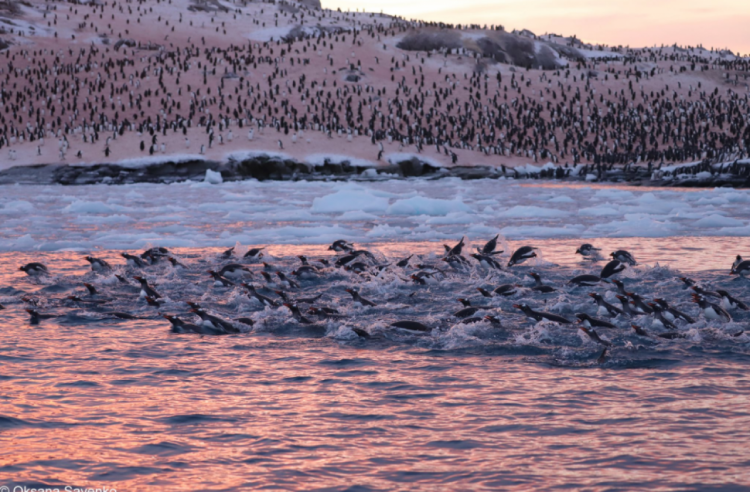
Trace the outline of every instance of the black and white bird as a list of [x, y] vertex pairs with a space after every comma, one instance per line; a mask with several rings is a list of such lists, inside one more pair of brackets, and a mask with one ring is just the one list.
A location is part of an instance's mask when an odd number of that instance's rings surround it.
[[711, 320], [717, 320], [727, 322], [731, 322], [733, 317], [723, 308], [717, 304], [708, 301], [702, 296], [695, 294], [693, 297], [693, 301], [701, 308], [706, 319]]
[[533, 250], [537, 249], [530, 246], [525, 246], [516, 250], [513, 254], [508, 264], [508, 268], [509, 267], [520, 264], [531, 258], [537, 257], [537, 255]]
[[19, 271], [24, 271], [27, 275], [32, 276], [48, 275], [49, 273], [48, 268], [44, 264], [37, 262], [33, 262], [19, 267]]
[[598, 248], [596, 248], [592, 245], [588, 243], [584, 243], [577, 249], [575, 253], [581, 255], [585, 257], [590, 256], [596, 256], [599, 251], [602, 251]]
[[637, 265], [636, 261], [632, 254], [625, 250], [617, 250], [609, 255], [614, 259], [622, 263], [625, 263], [629, 265], [633, 266]]

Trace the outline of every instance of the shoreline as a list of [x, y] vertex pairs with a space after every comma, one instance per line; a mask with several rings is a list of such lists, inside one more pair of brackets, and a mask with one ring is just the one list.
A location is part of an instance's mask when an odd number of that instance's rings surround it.
[[75, 164], [59, 163], [14, 166], [0, 171], [0, 185], [42, 185], [59, 184], [68, 186], [102, 184], [170, 183], [186, 181], [216, 183], [254, 179], [261, 181], [374, 181], [415, 178], [429, 179], [458, 178], [462, 180], [485, 179], [521, 179], [622, 184], [637, 186], [706, 188], [715, 187], [750, 188], [750, 159], [718, 163], [703, 162], [680, 164], [656, 168], [641, 164], [602, 166], [580, 164], [574, 167], [564, 167], [548, 163], [540, 167], [529, 164], [517, 167], [478, 165], [444, 166], [434, 160], [416, 155], [402, 154], [399, 159], [392, 159], [388, 164], [376, 165], [351, 157], [317, 155], [314, 163], [306, 162], [278, 153], [251, 152], [243, 156], [234, 153], [221, 160], [209, 159], [199, 155], [179, 155], [125, 160], [113, 163]]

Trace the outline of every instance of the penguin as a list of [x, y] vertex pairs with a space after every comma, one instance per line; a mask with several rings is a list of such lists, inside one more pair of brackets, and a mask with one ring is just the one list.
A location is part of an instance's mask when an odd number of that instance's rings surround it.
[[220, 273], [214, 270], [208, 270], [207, 273], [215, 280], [214, 285], [219, 285], [219, 284], [223, 287], [231, 287], [235, 285], [232, 281], [220, 275]]
[[462, 237], [460, 241], [453, 247], [448, 250], [445, 256], [447, 257], [450, 256], [460, 256], [464, 245], [465, 237]]
[[185, 265], [181, 263], [175, 258], [169, 255], [168, 260], [172, 266], [176, 271], [187, 271], [188, 269]]
[[112, 267], [104, 260], [90, 256], [86, 256], [85, 259], [89, 262], [91, 266], [91, 270], [95, 272], [110, 271]]
[[276, 274], [277, 276], [282, 282], [286, 282], [289, 286], [291, 288], [300, 288], [300, 284], [289, 278], [282, 272], [277, 270]]
[[575, 253], [584, 256], [584, 257], [597, 255], [597, 252], [602, 251], [598, 248], [596, 248], [592, 245], [588, 243], [584, 243], [577, 249]]
[[332, 251], [341, 252], [351, 252], [355, 250], [354, 244], [348, 242], [344, 240], [337, 240], [327, 249]]
[[585, 313], [577, 313], [576, 316], [581, 324], [587, 328], [606, 328], [613, 329], [617, 327], [613, 324], [606, 321], [594, 318]]
[[494, 295], [490, 292], [480, 287], [476, 289], [482, 296], [488, 298], [492, 298], [493, 296]]
[[406, 268], [409, 264], [409, 262], [414, 255], [413, 254], [397, 262], [396, 265], [397, 266], [401, 268]]
[[627, 292], [625, 288], [624, 283], [619, 280], [615, 279], [612, 279], [608, 281], [613, 284], [617, 287], [617, 291], [618, 291], [620, 295], [626, 296]]
[[403, 321], [398, 321], [390, 324], [391, 327], [403, 329], [411, 331], [426, 332], [431, 332], [432, 329], [421, 323], [414, 321], [405, 320]]
[[595, 286], [600, 283], [602, 279], [600, 277], [593, 275], [582, 275], [575, 277], [568, 282], [569, 285], [574, 285], [584, 287], [591, 287]]
[[310, 280], [319, 278], [319, 274], [320, 272], [319, 268], [313, 265], [303, 265], [292, 271], [291, 273], [301, 279], [305, 279]]
[[635, 307], [643, 313], [648, 314], [652, 314], [653, 310], [640, 296], [634, 293], [627, 293], [627, 296], [632, 300]]
[[23, 271], [29, 276], [35, 276], [48, 275], [49, 273], [48, 268], [44, 264], [37, 262], [33, 262], [19, 267], [19, 271]]
[[354, 303], [358, 303], [364, 306], [369, 306], [374, 307], [378, 305], [371, 301], [360, 296], [359, 292], [352, 289], [348, 288], [344, 290], [352, 296]]
[[529, 318], [534, 320], [538, 322], [544, 319], [562, 324], [571, 324], [571, 321], [561, 316], [555, 314], [536, 311], [531, 308], [525, 304], [514, 304], [513, 307], [520, 310]]
[[[582, 325], [578, 327], [582, 331], [593, 341], [605, 347], [611, 347], [611, 342], [601, 339], [596, 331], [588, 328], [587, 326]], [[603, 352], [599, 359], [603, 359], [606, 353], [607, 352]]]
[[278, 139], [280, 140], [277, 141], [279, 149], [283, 150], [284, 148], [282, 140]]
[[481, 265], [487, 268], [495, 269], [500, 270], [502, 269], [502, 265], [495, 260], [492, 256], [483, 254], [474, 253], [470, 255], [477, 260]]
[[41, 314], [34, 309], [24, 309], [30, 316], [30, 324], [38, 324], [41, 320], [53, 319], [59, 317], [58, 315]]
[[134, 276], [133, 278], [139, 282], [141, 286], [140, 295], [142, 297], [151, 297], [155, 299], [160, 299], [162, 296], [154, 289], [149, 285], [147, 279], [141, 276]]
[[508, 263], [508, 268], [522, 263], [528, 259], [533, 258], [538, 256], [533, 250], [537, 249], [530, 246], [525, 246], [516, 250]]
[[660, 323], [665, 329], [672, 330], [677, 330], [677, 326], [669, 319], [665, 315], [665, 310], [657, 303], [650, 303], [648, 304], [653, 310], [652, 315], [655, 321]]
[[235, 263], [232, 263], [225, 265], [217, 272], [220, 276], [225, 277], [238, 279], [248, 276], [252, 277], [252, 271], [248, 268], [242, 265]]
[[624, 311], [616, 307], [609, 303], [600, 295], [596, 293], [591, 293], [588, 295], [594, 299], [594, 303], [603, 308], [607, 311], [610, 316], [615, 317], [618, 315], [625, 314]]
[[481, 255], [497, 255], [502, 253], [505, 251], [496, 251], [497, 242], [500, 234], [498, 234], [484, 245], [481, 249], [477, 248], [477, 252]]
[[627, 264], [631, 266], [636, 266], [637, 264], [633, 256], [628, 251], [624, 250], [617, 250], [609, 255], [614, 259], [622, 263]]
[[229, 322], [215, 316], [208, 314], [204, 309], [192, 309], [191, 312], [199, 316], [202, 321], [202, 326], [208, 328], [226, 332], [227, 333], [241, 333], [234, 325]]
[[623, 312], [626, 316], [630, 317], [640, 314], [633, 311], [630, 306], [630, 302], [629, 298], [625, 295], [616, 295], [616, 297], [621, 303]]
[[550, 286], [543, 284], [541, 278], [540, 274], [533, 272], [527, 274], [535, 280], [535, 285], [530, 289], [537, 292], [544, 293], [549, 293], [554, 292], [557, 290]]
[[291, 312], [293, 317], [298, 323], [303, 324], [313, 324], [313, 322], [304, 316], [296, 305], [289, 303], [284, 303], [283, 306], [287, 307]]
[[493, 290], [494, 293], [505, 297], [509, 297], [514, 295], [518, 292], [517, 290], [517, 286], [506, 284], [500, 286]]
[[600, 276], [602, 279], [606, 279], [612, 276], [625, 270], [626, 265], [618, 260], [613, 260], [608, 262], [602, 270]]
[[262, 251], [266, 248], [264, 247], [260, 248], [252, 248], [247, 251], [243, 256], [243, 258], [255, 259], [259, 259], [263, 258], [263, 254]]
[[702, 296], [694, 294], [692, 299], [703, 311], [705, 318], [709, 320], [718, 320], [726, 322], [732, 322], [732, 317], [725, 309], [718, 305], [708, 301]]
[[223, 335], [227, 333], [222, 330], [217, 330], [200, 326], [182, 321], [182, 320], [175, 316], [167, 315], [162, 315], [162, 317], [168, 320], [171, 324], [171, 332], [182, 334], [190, 334], [188, 333], [207, 335]]
[[742, 278], [746, 278], [750, 273], [750, 260], [738, 261], [743, 259], [738, 255], [738, 259], [732, 267], [730, 274], [733, 275], [737, 275]]
[[695, 323], [694, 319], [686, 314], [674, 308], [670, 307], [667, 301], [661, 298], [657, 298], [653, 301], [658, 304], [667, 318], [678, 319], [682, 319], [690, 324]]
[[147, 266], [146, 262], [145, 262], [139, 257], [125, 253], [121, 253], [121, 256], [126, 259], [127, 265], [133, 267], [143, 268]]
[[261, 304], [265, 306], [278, 307], [279, 303], [267, 297], [262, 295], [256, 291], [255, 287], [251, 284], [245, 283], [240, 284], [248, 290], [248, 297], [258, 300]]
[[743, 302], [737, 299], [732, 296], [726, 291], [717, 289], [717, 293], [721, 295], [723, 307], [726, 309], [738, 309], [746, 311], [750, 310], [750, 308]]

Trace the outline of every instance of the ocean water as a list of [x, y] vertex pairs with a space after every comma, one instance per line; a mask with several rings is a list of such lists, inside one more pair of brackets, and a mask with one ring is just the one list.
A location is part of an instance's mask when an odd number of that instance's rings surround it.
[[[0, 240], [0, 328], [0, 487], [106, 487], [122, 490], [550, 490], [749, 490], [750, 311], [730, 310], [732, 322], [707, 319], [680, 277], [689, 277], [708, 291], [723, 289], [750, 305], [750, 282], [728, 275], [736, 254], [750, 255], [750, 242], [739, 230], [747, 226], [746, 191], [688, 191], [461, 183], [462, 191], [443, 182], [433, 189], [419, 181], [368, 184], [312, 183], [250, 184], [59, 188], [6, 187], [0, 197], [4, 218]], [[622, 248], [632, 251], [639, 263], [614, 277], [645, 299], [664, 298], [695, 322], [676, 321], [676, 339], [659, 337], [670, 332], [648, 315], [609, 317], [591, 301], [593, 291], [619, 307], [614, 284], [575, 288], [566, 282], [577, 274], [601, 272], [609, 252]], [[324, 267], [318, 278], [302, 279], [300, 288], [265, 281], [260, 272], [291, 274], [305, 254], [311, 262], [338, 257], [326, 247], [339, 231], [332, 224], [356, 204], [357, 195], [382, 199], [370, 219], [355, 221], [350, 237], [373, 253], [366, 274]], [[265, 245], [263, 263], [241, 259], [253, 273], [247, 281], [278, 302], [277, 289], [295, 298], [321, 296], [314, 305], [337, 309], [339, 316], [325, 320], [301, 310], [313, 323], [297, 323], [288, 307], [263, 307], [240, 286], [217, 287], [205, 271], [228, 263], [219, 254], [234, 243], [241, 255], [249, 245]], [[498, 261], [505, 267], [511, 252], [527, 243], [538, 248], [539, 256], [519, 266], [493, 271], [470, 261], [458, 269], [440, 261], [444, 242], [452, 245], [466, 233], [465, 256], [501, 231]], [[233, 323], [240, 333], [217, 336], [172, 333], [163, 313], [197, 322], [186, 302], [197, 302], [209, 312]], [[579, 312], [612, 322], [616, 327], [596, 330], [611, 347], [606, 351], [574, 325], [530, 321], [513, 305], [521, 303], [574, 320]], [[164, 244], [187, 269], [177, 270], [164, 260], [142, 269], [127, 267], [120, 252]], [[244, 213], [271, 214], [274, 196], [289, 222], [226, 217], [232, 209], [212, 215], [201, 205], [244, 207]], [[628, 234], [594, 234], [603, 223], [624, 222], [632, 211], [644, 225]], [[144, 275], [163, 297], [164, 304], [152, 308], [140, 296], [134, 275]], [[370, 233], [380, 227], [423, 228], [425, 237], [383, 238]], [[619, 216], [593, 218], [580, 211], [616, 199]], [[33, 260], [49, 265], [49, 277], [27, 277], [18, 267]], [[485, 298], [475, 289], [518, 285], [515, 296]], [[94, 274], [83, 258], [87, 253], [108, 260], [114, 271]], [[573, 253], [583, 241], [602, 248], [602, 258], [594, 262]], [[461, 297], [478, 307], [476, 324], [460, 322]], [[71, 294], [87, 299], [83, 282], [95, 285], [103, 304], [67, 300]], [[392, 328], [391, 322], [417, 320], [432, 329], [425, 333]], [[532, 290], [531, 271], [557, 290], [546, 295]], [[372, 308], [353, 304], [347, 287], [378, 304]], [[452, 212], [466, 214], [471, 224], [427, 222], [450, 217]], [[27, 311], [34, 303], [37, 312], [55, 317], [31, 324]], [[434, 273], [423, 286], [409, 276], [421, 270]], [[534, 222], [537, 232], [518, 235], [506, 227], [525, 227]], [[577, 228], [584, 232], [562, 236], [553, 230]], [[424, 207], [422, 216], [400, 211], [408, 207]], [[650, 336], [637, 336], [630, 324], [641, 326]], [[138, 319], [120, 320], [113, 312], [126, 312]], [[414, 253], [406, 269], [394, 263]], [[491, 214], [480, 201], [497, 201]], [[551, 215], [545, 219], [519, 217], [534, 213]], [[697, 214], [713, 218], [699, 227]], [[496, 315], [502, 326], [480, 319]], [[253, 318], [252, 327], [236, 320]]]
[[[242, 287], [216, 287], [204, 271], [227, 262], [218, 259], [219, 249], [178, 249], [173, 252], [189, 270], [178, 272], [164, 261], [140, 270], [125, 267], [116, 250], [99, 252], [124, 278], [143, 273], [167, 301], [156, 309], [139, 298], [135, 280], [124, 286], [111, 275], [91, 273], [80, 252], [10, 253], [0, 254], [1, 318], [0, 434], [4, 442], [0, 472], [6, 483], [34, 486], [107, 486], [122, 490], [234, 490], [247, 489], [328, 490], [516, 490], [567, 488], [595, 490], [743, 490], [750, 486], [748, 469], [750, 341], [747, 312], [733, 311], [733, 323], [706, 320], [678, 277], [687, 274], [708, 289], [723, 288], [748, 301], [750, 281], [733, 281], [727, 269], [683, 271], [647, 263], [618, 274], [623, 283], [646, 298], [663, 297], [696, 319], [692, 325], [677, 321], [680, 339], [666, 340], [655, 335], [666, 332], [648, 316], [606, 318], [586, 294], [597, 291], [612, 300], [613, 285], [577, 289], [565, 284], [574, 274], [598, 271], [604, 263], [574, 260], [558, 264], [545, 257], [511, 269], [492, 271], [473, 265], [462, 271], [447, 268], [439, 281], [417, 286], [407, 276], [416, 266], [364, 276], [334, 268], [294, 289], [264, 282], [258, 274], [265, 266], [248, 262], [256, 286], [272, 298], [279, 288], [296, 297], [323, 294], [316, 304], [338, 309], [341, 319], [315, 320], [314, 327], [298, 324], [286, 307], [264, 307], [244, 294]], [[252, 317], [255, 327], [234, 323], [243, 333], [220, 336], [174, 334], [159, 313], [171, 313], [193, 322], [188, 299], [227, 320]], [[614, 322], [618, 328], [597, 330], [614, 345], [600, 361], [602, 349], [573, 325], [529, 322], [512, 304], [520, 302], [570, 318], [581, 311]], [[335, 258], [325, 247], [270, 247], [264, 260], [287, 273], [298, 266], [297, 252], [313, 258]], [[451, 315], [463, 306], [455, 300], [463, 296], [503, 321], [499, 328], [487, 322], [464, 324]], [[94, 283], [108, 303], [95, 306], [64, 300], [69, 294], [84, 295], [83, 281]], [[522, 285], [512, 298], [482, 298], [474, 289], [508, 283]], [[48, 278], [27, 278], [16, 266], [32, 259], [41, 260], [52, 270]], [[434, 329], [426, 334], [393, 329], [388, 324], [403, 319], [418, 320]], [[404, 245], [386, 244], [373, 248], [376, 265], [397, 257]], [[38, 312], [60, 316], [30, 324], [21, 296], [36, 299]], [[549, 295], [529, 291], [532, 269], [559, 290]], [[344, 289], [354, 287], [378, 306], [357, 307]], [[121, 321], [106, 313], [125, 311], [142, 319]], [[639, 338], [628, 325], [633, 321], [653, 335]], [[427, 253], [411, 262], [438, 263], [438, 256]], [[365, 329], [372, 337], [362, 340], [351, 328]], [[438, 250], [440, 244], [421, 244], [423, 250]]]

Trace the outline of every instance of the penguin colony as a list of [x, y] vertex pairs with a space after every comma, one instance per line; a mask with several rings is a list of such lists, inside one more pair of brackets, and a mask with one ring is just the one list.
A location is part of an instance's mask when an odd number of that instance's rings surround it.
[[[569, 58], [546, 70], [497, 62], [497, 57], [478, 48], [438, 46], [410, 52], [405, 36], [434, 31], [487, 36], [503, 27], [438, 25], [383, 15], [323, 10], [311, 4], [287, 2], [215, 2], [185, 0], [72, 2], [34, 1], [22, 9], [24, 19], [38, 27], [33, 30], [3, 26], [0, 77], [0, 150], [10, 162], [29, 163], [74, 162], [110, 162], [138, 156], [185, 153], [215, 154], [220, 149], [281, 149], [306, 155], [305, 147], [381, 160], [385, 150], [416, 152], [445, 163], [509, 165], [540, 161], [557, 163], [565, 176], [580, 162], [599, 173], [617, 164], [657, 169], [666, 163], [720, 160], [736, 164], [750, 152], [748, 59], [700, 48], [617, 49], [610, 58]], [[254, 40], [252, 35], [274, 30], [276, 39]], [[734, 170], [750, 175], [750, 165]]]
[[[728, 325], [729, 337], [741, 337], [745, 331], [732, 321], [747, 319], [750, 307], [736, 294], [672, 274], [661, 281], [684, 287], [686, 294], [674, 299], [651, 297], [644, 291], [652, 288], [637, 275], [620, 279], [622, 272], [636, 268], [636, 258], [626, 250], [616, 250], [598, 274], [584, 274], [553, 285], [546, 283], [541, 273], [528, 268], [528, 261], [538, 257], [539, 250], [529, 245], [516, 249], [506, 263], [497, 249], [499, 235], [467, 255], [465, 237], [453, 247], [446, 245], [440, 256], [388, 259], [340, 239], [327, 248], [334, 254], [314, 259], [303, 256], [271, 263], [263, 261], [266, 248], [252, 248], [237, 258], [234, 247], [208, 259], [209, 269], [204, 272], [162, 247], [151, 248], [139, 254], [120, 253], [126, 264], [117, 266], [94, 256], [85, 257], [91, 268], [79, 292], [59, 298], [41, 298], [23, 294], [17, 301], [26, 305], [32, 324], [53, 318], [63, 318], [73, 309], [99, 319], [130, 320], [168, 320], [175, 334], [226, 335], [253, 331], [263, 325], [265, 330], [291, 325], [305, 336], [324, 336], [331, 327], [345, 325], [362, 341], [378, 337], [364, 320], [373, 314], [386, 322], [385, 329], [420, 336], [443, 332], [458, 324], [484, 326], [492, 335], [509, 336], [519, 333], [528, 320], [534, 325], [576, 326], [588, 339], [604, 347], [603, 358], [615, 339], [630, 336], [654, 341], [686, 338], [691, 327], [700, 322], [714, 326]], [[441, 286], [465, 296], [444, 301], [457, 303], [455, 310], [444, 302], [425, 319], [406, 318], [399, 313], [433, 299]], [[81, 279], [56, 280], [47, 266], [35, 261], [19, 268], [42, 284], [81, 285]], [[561, 293], [578, 300], [587, 308], [569, 315], [545, 303]], [[738, 255], [729, 270], [742, 287], [750, 273], [750, 261]], [[584, 244], [576, 251], [592, 265], [603, 258], [592, 244]], [[171, 273], [169, 284], [155, 285], [151, 279]], [[212, 310], [200, 304], [205, 300], [218, 300]], [[112, 310], [115, 305], [125, 310]]]

